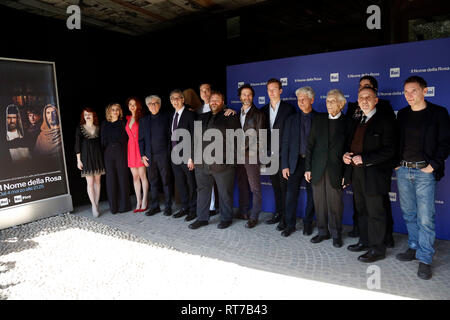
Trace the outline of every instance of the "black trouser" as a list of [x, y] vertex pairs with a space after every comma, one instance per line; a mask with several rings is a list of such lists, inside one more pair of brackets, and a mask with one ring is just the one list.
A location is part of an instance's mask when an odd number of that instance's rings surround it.
[[182, 210], [188, 210], [190, 214], [196, 214], [197, 198], [197, 189], [195, 177], [194, 170], [188, 170], [187, 164], [183, 164], [177, 165], [172, 163], [172, 168], [174, 175], [175, 181], [175, 185], [179, 193], [181, 202]]
[[[283, 177], [281, 168], [275, 175], [270, 175], [270, 178], [273, 189], [275, 201], [275, 214], [279, 214], [282, 218], [283, 222], [285, 217], [286, 211], [286, 201], [287, 181]], [[281, 163], [281, 160], [278, 162]]]
[[219, 191], [220, 211], [219, 209], [220, 216], [222, 221], [232, 221], [233, 217], [233, 194], [234, 188], [235, 170], [234, 166], [227, 166], [224, 170], [217, 172], [211, 171], [207, 165], [197, 166], [195, 171], [195, 175], [197, 182], [198, 189], [197, 206], [197, 215], [199, 221], [209, 221], [209, 210], [211, 198], [211, 189], [214, 183], [215, 182]]
[[364, 167], [353, 167], [352, 180], [352, 187], [354, 195], [355, 204], [359, 214], [358, 218], [360, 233], [360, 238], [359, 242], [373, 249], [380, 254], [385, 253], [386, 248], [384, 244], [384, 240], [386, 231], [386, 219], [387, 211], [385, 205], [384, 195], [378, 194], [368, 194], [366, 191], [366, 186], [365, 171]]
[[249, 186], [252, 193], [252, 208], [250, 216], [251, 219], [259, 220], [258, 219], [262, 206], [262, 197], [260, 175], [260, 164], [237, 164], [236, 167], [236, 171], [239, 193], [239, 210], [241, 214], [247, 214], [249, 207]]
[[[304, 180], [305, 164], [305, 159], [299, 156], [296, 167], [293, 173], [290, 173], [289, 179], [287, 181], [286, 211], [286, 215], [285, 222], [287, 228], [295, 228], [296, 222], [298, 200], [300, 189], [301, 182]], [[314, 205], [313, 200], [312, 189], [310, 183], [306, 183], [307, 200], [306, 205], [305, 212], [305, 216], [303, 219], [303, 224], [310, 224], [313, 222], [314, 212]]]
[[126, 212], [131, 210], [129, 183], [129, 172], [127, 164], [127, 150], [120, 144], [110, 144], [105, 148], [104, 154], [106, 177], [106, 185], [107, 195], [111, 213]]
[[312, 185], [315, 211], [316, 210], [317, 224], [319, 235], [324, 236], [328, 235], [331, 231], [332, 238], [336, 239], [341, 237], [342, 229], [342, 219], [344, 206], [342, 196], [342, 188], [336, 189], [332, 186], [329, 176], [328, 169], [327, 167], [323, 175], [317, 183]]
[[150, 164], [147, 168], [148, 178], [149, 176], [151, 199], [151, 208], [154, 209], [159, 207], [159, 192], [158, 187], [161, 179], [164, 194], [165, 198], [165, 208], [171, 208], [172, 204], [171, 185], [171, 177], [170, 160], [167, 153], [160, 154], [156, 154], [151, 156], [150, 160]]

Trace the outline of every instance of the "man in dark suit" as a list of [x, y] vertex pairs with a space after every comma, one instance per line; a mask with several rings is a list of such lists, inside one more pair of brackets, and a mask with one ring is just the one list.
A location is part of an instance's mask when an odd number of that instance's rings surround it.
[[[197, 197], [197, 189], [194, 171], [194, 164], [192, 159], [192, 155], [180, 154], [183, 159], [183, 162], [179, 164], [174, 163], [172, 155], [171, 157], [173, 174], [174, 172], [175, 183], [181, 199], [181, 210], [172, 217], [179, 218], [186, 215], [185, 221], [190, 221], [196, 218]], [[171, 134], [173, 135], [174, 131], [178, 129], [184, 129], [188, 131], [192, 139], [194, 132], [194, 122], [196, 118], [195, 112], [188, 109], [184, 106], [184, 96], [181, 90], [175, 89], [170, 94], [170, 100], [175, 111], [171, 119]], [[172, 150], [180, 141], [174, 141], [172, 138]], [[180, 152], [183, 153], [185, 149]]]
[[[253, 104], [254, 90], [249, 84], [245, 84], [238, 89], [238, 95], [242, 103], [240, 115], [240, 123], [242, 128], [250, 137], [245, 139], [243, 154], [245, 163], [236, 165], [237, 180], [239, 189], [239, 213], [238, 218], [249, 220], [246, 224], [246, 228], [252, 228], [256, 226], [258, 222], [258, 218], [262, 207], [262, 194], [261, 189], [259, 155], [258, 149], [259, 141], [259, 130], [266, 128], [266, 122], [264, 113]], [[248, 215], [249, 205], [249, 185], [253, 196], [250, 216]], [[254, 139], [251, 144], [249, 139]]]
[[[295, 231], [297, 207], [300, 185], [304, 178], [307, 143], [314, 117], [316, 113], [312, 107], [315, 95], [314, 90], [310, 87], [303, 87], [296, 90], [298, 105], [300, 111], [290, 116], [287, 120], [282, 142], [282, 154], [281, 161], [283, 178], [287, 180], [286, 214], [284, 229], [281, 235], [286, 237]], [[303, 232], [304, 235], [311, 235], [314, 212], [314, 207], [311, 184], [306, 184], [307, 200], [303, 222], [304, 227]]]
[[139, 123], [139, 145], [142, 161], [147, 168], [147, 176], [149, 177], [151, 197], [151, 205], [149, 210], [144, 214], [148, 217], [160, 212], [158, 187], [160, 184], [159, 176], [161, 176], [163, 190], [165, 197], [165, 202], [164, 215], [169, 217], [172, 213], [171, 179], [170, 156], [170, 131], [171, 119], [170, 114], [161, 111], [161, 98], [153, 94], [145, 99], [146, 104], [151, 114], [141, 119]]
[[403, 253], [396, 255], [397, 259], [401, 261], [411, 261], [416, 259], [420, 261], [417, 276], [426, 281], [432, 277], [431, 263], [435, 251], [433, 247], [435, 238], [435, 190], [436, 184], [444, 175], [445, 163], [450, 151], [450, 120], [448, 112], [445, 108], [424, 100], [428, 89], [426, 81], [418, 76], [412, 76], [404, 81], [404, 95], [409, 105], [398, 112], [399, 142], [398, 162], [396, 171], [400, 202], [401, 207], [408, 232], [408, 249]]
[[315, 115], [308, 141], [308, 145], [306, 153], [305, 170], [305, 180], [311, 183], [313, 191], [314, 205], [317, 218], [318, 234], [310, 240], [313, 243], [318, 243], [330, 238], [330, 232], [333, 239], [333, 246], [339, 248], [342, 246], [342, 219], [344, 206], [343, 204], [342, 193], [344, 170], [344, 164], [341, 160], [345, 150], [345, 144], [348, 132], [348, 126], [349, 120], [341, 113], [346, 103], [346, 99], [340, 90], [334, 89], [327, 93], [326, 103], [328, 114], [324, 113], [320, 113]]
[[[234, 142], [227, 137], [226, 130], [231, 129], [235, 130], [240, 128], [239, 118], [235, 115], [226, 116], [224, 109], [224, 96], [219, 92], [212, 92], [210, 100], [211, 111], [200, 115], [199, 119], [201, 123], [203, 133], [210, 129], [220, 133], [222, 139], [214, 138], [214, 142], [209, 144], [203, 143], [203, 136], [194, 136], [195, 160], [195, 174], [197, 181], [198, 188], [197, 209], [197, 220], [188, 226], [189, 228], [196, 229], [209, 224], [209, 208], [211, 197], [211, 189], [214, 182], [216, 183], [219, 193], [220, 210], [219, 212], [221, 221], [218, 225], [219, 230], [227, 228], [231, 225], [233, 217], [233, 194], [235, 174], [236, 152], [236, 145], [232, 150], [227, 152], [227, 146]], [[217, 141], [223, 140], [211, 151], [211, 156], [204, 155], [206, 148], [211, 149], [210, 145], [216, 146]], [[231, 161], [226, 160], [231, 156]], [[201, 152], [197, 153], [197, 147]], [[201, 159], [197, 158], [198, 153]], [[219, 149], [221, 149], [221, 155]]]
[[[385, 194], [384, 200], [386, 203], [387, 213], [386, 234], [385, 239], [385, 243], [388, 248], [393, 248], [395, 244], [393, 236], [393, 223], [392, 212], [389, 194]], [[389, 100], [379, 98], [376, 106], [378, 111], [393, 119], [397, 118], [393, 109]], [[356, 121], [360, 121], [363, 113], [361, 109], [358, 105], [358, 101], [354, 102], [349, 102], [346, 115], [350, 119]], [[365, 87], [370, 87], [374, 89], [378, 92], [378, 83], [376, 79], [372, 76], [367, 75], [360, 78], [359, 83], [359, 90]], [[354, 210], [353, 219], [354, 225], [353, 230], [349, 232], [349, 237], [359, 237], [358, 219], [358, 213], [355, 207], [355, 203], [353, 202], [354, 206]], [[393, 162], [393, 169], [395, 165]]]
[[356, 252], [368, 250], [365, 254], [358, 257], [358, 261], [370, 263], [385, 258], [386, 246], [384, 242], [386, 231], [386, 220], [387, 210], [384, 198], [390, 189], [391, 180], [392, 162], [396, 152], [395, 141], [395, 124], [392, 118], [377, 110], [376, 105], [378, 101], [376, 89], [365, 87], [358, 92], [358, 103], [364, 113], [360, 122], [354, 121], [351, 128], [346, 152], [343, 157], [343, 161], [347, 165], [345, 175], [346, 184], [351, 182], [355, 200], [355, 204], [359, 214], [358, 218], [360, 233], [359, 243], [349, 246], [348, 250]]
[[[271, 78], [267, 83], [267, 89], [270, 102], [261, 109], [264, 113], [266, 117], [266, 127], [271, 130], [268, 130], [267, 149], [269, 155], [278, 155], [279, 159], [281, 159], [281, 139], [283, 135], [286, 119], [295, 112], [295, 108], [292, 105], [281, 100], [282, 88], [281, 82], [277, 79]], [[272, 224], [279, 223], [277, 230], [282, 231], [285, 225], [284, 220], [286, 208], [286, 198], [287, 182], [283, 177], [281, 167], [276, 174], [270, 176], [275, 198], [275, 215], [265, 223]], [[279, 141], [274, 141], [275, 150], [272, 150], [272, 140], [271, 142], [272, 130], [278, 130], [279, 134]]]

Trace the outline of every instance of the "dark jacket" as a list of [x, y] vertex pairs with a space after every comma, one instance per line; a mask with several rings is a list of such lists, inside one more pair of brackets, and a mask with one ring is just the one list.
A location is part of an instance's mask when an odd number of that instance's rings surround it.
[[[449, 113], [444, 107], [436, 105], [430, 102], [426, 101], [428, 107], [425, 109], [424, 124], [422, 131], [422, 135], [423, 155], [425, 160], [432, 166], [434, 170], [433, 172], [436, 180], [440, 180], [444, 175], [445, 163], [450, 151], [450, 126]], [[397, 157], [397, 165], [399, 165], [403, 151], [405, 139], [405, 127], [406, 115], [411, 109], [410, 105], [400, 110], [397, 115], [399, 131], [399, 147]]]
[[[181, 116], [178, 120], [178, 124], [177, 129], [184, 129], [188, 131], [190, 133], [191, 137], [191, 143], [192, 145], [192, 140], [194, 136], [194, 122], [197, 118], [197, 114], [193, 111], [189, 110], [186, 105]], [[193, 158], [192, 154], [192, 150], [191, 149], [191, 154], [184, 154], [182, 150], [180, 153], [180, 156], [183, 157], [183, 162], [187, 163], [187, 162], [189, 158]], [[172, 124], [175, 112], [172, 112], [169, 118], [169, 129], [171, 133], [170, 136], [172, 135]], [[172, 141], [170, 144], [170, 150], [174, 149], [173, 148], [172, 145]], [[180, 140], [175, 144], [181, 143], [182, 139], [181, 137]]]
[[[377, 111], [370, 120], [364, 135], [362, 158], [364, 171], [365, 171], [366, 190], [367, 194], [387, 194], [390, 190], [392, 171], [392, 159], [395, 157], [397, 150], [395, 142], [395, 123], [391, 116], [381, 112]], [[353, 137], [359, 122], [354, 120], [351, 125], [350, 133], [345, 152], [351, 152], [351, 145]], [[353, 169], [352, 165], [346, 165], [345, 176], [346, 185], [350, 183]]]
[[[216, 129], [220, 131], [222, 135], [223, 139], [223, 157], [221, 163], [216, 163], [208, 165], [210, 170], [217, 172], [225, 170], [228, 166], [236, 164], [236, 145], [234, 142], [233, 156], [233, 164], [226, 164], [226, 160], [227, 152], [226, 147], [227, 143], [231, 143], [233, 141], [227, 141], [226, 136], [226, 129], [231, 129], [235, 130], [241, 128], [239, 118], [237, 115], [224, 116], [224, 109], [215, 115], [211, 112], [207, 112], [199, 115], [198, 121], [201, 121], [202, 127], [202, 132], [204, 136], [206, 130], [211, 129]], [[205, 149], [211, 142], [198, 141], [201, 137], [195, 137], [196, 141], [195, 142], [196, 145], [195, 148], [201, 148], [201, 154], [194, 151], [194, 157], [202, 156]], [[200, 159], [195, 158], [194, 161], [196, 167], [206, 166], [204, 159], [202, 159], [201, 164], [198, 163]]]
[[[389, 100], [387, 100], [379, 98], [376, 107], [378, 112], [382, 113], [395, 119], [396, 117], [395, 113]], [[349, 102], [348, 105], [346, 115], [349, 119], [354, 119], [356, 118], [355, 111], [359, 108], [357, 100], [356, 102]]]
[[[150, 114], [139, 120], [139, 147], [141, 156], [145, 156], [150, 160], [153, 153], [151, 140], [151, 131], [152, 115]], [[170, 114], [166, 112], [160, 111], [157, 115], [158, 122], [158, 126], [159, 130], [165, 130], [166, 132], [163, 136], [167, 138], [165, 142], [167, 145], [167, 153], [170, 154], [170, 147], [171, 143], [170, 138], [170, 133], [171, 119]]]
[[[285, 129], [283, 133], [282, 139], [281, 162], [281, 169], [289, 168], [290, 174], [293, 174], [297, 166], [297, 162], [299, 157], [300, 141], [299, 129], [301, 125], [301, 117], [299, 116], [299, 112], [296, 112], [286, 119]], [[312, 125], [315, 121], [314, 119], [317, 112], [314, 110], [312, 110]]]
[[[250, 129], [254, 129], [256, 132], [257, 142], [259, 143], [259, 129], [267, 129], [266, 117], [264, 113], [259, 109], [256, 106], [252, 105], [246, 115], [244, 125], [242, 129], [245, 132]], [[245, 138], [245, 156], [249, 158], [249, 140], [251, 139]], [[259, 149], [257, 146], [256, 150], [258, 153]], [[258, 156], [258, 154], [252, 156]]]
[[[328, 113], [317, 113], [314, 118], [309, 136], [305, 164], [305, 171], [311, 171], [311, 183], [315, 184], [321, 179], [327, 167], [331, 184], [336, 189], [341, 188], [345, 165], [342, 160], [342, 157], [345, 152], [346, 146], [346, 141], [348, 134], [350, 121], [343, 113], [337, 120], [328, 120]], [[336, 127], [333, 136], [329, 136], [329, 121], [336, 121]]]
[[[274, 122], [273, 129], [279, 129], [279, 143], [278, 141], [279, 149], [278, 151], [281, 158], [281, 143], [284, 131], [286, 120], [289, 116], [295, 113], [295, 107], [288, 103], [281, 100], [279, 108]], [[267, 141], [268, 145], [267, 147], [269, 157], [272, 151], [271, 148], [271, 141], [270, 118], [270, 107], [271, 109], [270, 102], [260, 109], [264, 112], [266, 118], [266, 125], [268, 129], [268, 137]]]

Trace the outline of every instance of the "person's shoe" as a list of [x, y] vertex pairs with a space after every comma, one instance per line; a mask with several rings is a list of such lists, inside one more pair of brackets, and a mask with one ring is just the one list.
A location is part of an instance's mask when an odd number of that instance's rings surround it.
[[273, 217], [265, 222], [267, 224], [272, 224], [279, 223], [281, 220], [281, 215], [279, 214], [275, 214]]
[[208, 225], [208, 221], [202, 221], [196, 220], [196, 221], [190, 224], [189, 223], [189, 228], [192, 229], [197, 229], [203, 226], [204, 226]]
[[323, 240], [327, 240], [331, 238], [331, 237], [329, 234], [324, 236], [321, 235], [317, 235], [310, 239], [312, 240], [309, 240], [313, 243], [319, 243], [323, 241]]
[[395, 243], [392, 235], [389, 235], [385, 237], [384, 241], [384, 245], [388, 248], [393, 248], [395, 247]]
[[409, 248], [403, 253], [400, 253], [396, 255], [396, 258], [401, 261], [411, 261], [416, 259], [415, 254], [416, 256], [416, 250]]
[[248, 222], [246, 223], [245, 227], [250, 229], [255, 227], [257, 225], [258, 221], [259, 220], [253, 219], [250, 218]]
[[341, 248], [343, 245], [342, 239], [340, 238], [333, 238], [333, 246], [337, 248]]
[[156, 214], [157, 213], [161, 212], [161, 210], [158, 206], [157, 208], [153, 208], [146, 212], [145, 213], [146, 216], [152, 216]]
[[172, 214], [172, 209], [167, 207], [164, 209], [164, 216], [171, 216]]
[[369, 247], [359, 242], [353, 245], [350, 245], [346, 248], [350, 251], [355, 252], [359, 252], [364, 251], [369, 249]]
[[359, 228], [358, 226], [354, 226], [353, 228], [348, 234], [349, 237], [355, 238], [360, 236]]
[[419, 263], [418, 274], [417, 272], [418, 277], [424, 280], [428, 280], [431, 279], [432, 275], [431, 265], [429, 265], [421, 262]]
[[385, 254], [376, 253], [375, 251], [371, 249], [364, 254], [358, 257], [358, 261], [366, 263], [372, 263], [385, 258]]
[[232, 221], [222, 221], [218, 224], [217, 228], [220, 229], [224, 229], [229, 227], [232, 223]]
[[280, 222], [279, 223], [276, 228], [277, 231], [282, 231], [286, 229], [286, 224], [282, 221]]
[[248, 214], [244, 214], [240, 213], [237, 215], [236, 214], [236, 218], [239, 219], [244, 220], [248, 220], [249, 218]]
[[290, 228], [285, 228], [281, 233], [281, 234], [283, 237], [287, 237], [291, 235], [295, 230], [296, 229]]
[[313, 229], [312, 224], [308, 223], [306, 224], [304, 224], [303, 232], [303, 236], [304, 235], [308, 236], [312, 234]]
[[194, 213], [191, 213], [187, 215], [184, 220], [186, 221], [190, 221], [196, 218], [198, 216]]
[[218, 214], [217, 210], [210, 210], [209, 213], [210, 217]]
[[173, 215], [173, 218], [179, 218], [184, 216], [188, 214], [189, 212], [189, 211], [185, 209], [181, 209], [179, 212]]

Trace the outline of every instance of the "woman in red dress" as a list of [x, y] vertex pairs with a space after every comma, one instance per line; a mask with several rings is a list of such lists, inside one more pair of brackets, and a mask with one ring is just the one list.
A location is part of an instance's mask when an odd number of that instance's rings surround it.
[[[130, 97], [126, 102], [131, 115], [127, 116], [126, 131], [129, 137], [128, 144], [128, 149], [127, 153], [128, 157], [128, 166], [130, 169], [133, 177], [133, 181], [137, 202], [136, 208], [133, 212], [144, 212], [147, 210], [148, 198], [148, 190], [149, 184], [146, 175], [146, 168], [142, 162], [139, 147], [138, 137], [139, 127], [139, 119], [143, 116], [142, 103], [135, 97]], [[142, 192], [140, 191], [142, 186]]]

